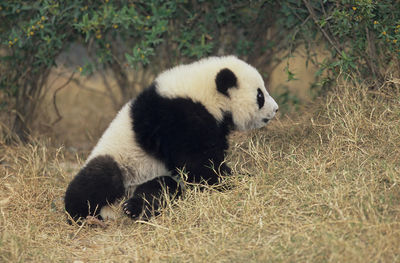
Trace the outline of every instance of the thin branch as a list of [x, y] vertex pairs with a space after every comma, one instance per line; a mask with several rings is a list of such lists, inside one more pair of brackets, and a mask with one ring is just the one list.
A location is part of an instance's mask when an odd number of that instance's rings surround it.
[[312, 7], [309, 2], [310, 1], [304, 0], [303, 1], [310, 15], [314, 21], [314, 22], [318, 27], [323, 34], [324, 36], [337, 52], [340, 57], [341, 55], [341, 51], [331, 38], [327, 32], [323, 29], [319, 23], [316, 15], [313, 8]]
[[[324, 15], [325, 19], [328, 19], [329, 18], [327, 14], [325, 9], [324, 4], [322, 1], [323, 0], [320, 0], [321, 9]], [[328, 29], [331, 34], [332, 37], [334, 38], [334, 36], [332, 36], [332, 32], [331, 25], [332, 24], [328, 23], [327, 24]], [[334, 39], [335, 41], [337, 44], [337, 39]]]
[[[370, 32], [368, 28], [368, 26], [365, 26], [367, 42], [366, 53], [367, 51], [367, 56], [365, 56], [365, 61], [366, 59], [367, 64], [372, 72], [374, 77], [377, 76], [378, 76], [376, 65], [377, 65], [376, 49], [375, 48], [374, 39], [371, 39], [371, 37], [374, 38], [374, 36], [370, 34]], [[380, 74], [379, 73], [379, 78], [381, 78]]]
[[57, 93], [64, 88], [72, 81], [74, 76], [76, 72], [74, 70], [70, 76], [68, 80], [61, 86], [54, 91], [53, 96], [53, 104], [57, 117], [57, 119], [51, 124], [52, 126], [56, 124], [58, 122], [63, 118], [60, 113], [56, 102]]
[[108, 93], [97, 90], [96, 89], [83, 84], [78, 80], [76, 79], [71, 80], [79, 87], [79, 89], [85, 90], [93, 93], [98, 94], [102, 96], [106, 96], [107, 98], [108, 94]]

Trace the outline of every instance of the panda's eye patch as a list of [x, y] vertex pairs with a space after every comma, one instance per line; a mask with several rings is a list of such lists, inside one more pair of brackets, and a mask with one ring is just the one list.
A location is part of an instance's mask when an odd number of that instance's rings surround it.
[[264, 95], [260, 88], [258, 88], [257, 91], [257, 102], [260, 110], [264, 105], [265, 101]]

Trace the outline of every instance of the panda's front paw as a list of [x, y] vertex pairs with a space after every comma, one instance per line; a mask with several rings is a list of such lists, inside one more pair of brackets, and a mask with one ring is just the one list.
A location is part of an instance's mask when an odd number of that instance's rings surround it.
[[141, 198], [136, 198], [131, 198], [124, 202], [122, 206], [122, 208], [125, 214], [129, 217], [136, 220], [140, 218], [143, 212], [144, 204], [144, 200]]

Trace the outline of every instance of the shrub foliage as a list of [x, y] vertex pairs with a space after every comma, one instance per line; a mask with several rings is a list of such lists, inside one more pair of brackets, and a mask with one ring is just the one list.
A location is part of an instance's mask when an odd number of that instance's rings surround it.
[[[72, 43], [82, 43], [87, 49], [91, 59], [82, 65], [76, 65], [75, 71], [88, 75], [99, 69], [111, 69], [119, 85], [123, 98], [132, 97], [132, 83], [129, 79], [129, 68], [140, 68], [154, 73], [177, 63], [214, 54], [237, 54], [262, 70], [268, 82], [268, 74], [283, 57], [290, 57], [298, 45], [306, 45], [310, 61], [321, 66], [316, 76], [324, 76], [319, 83], [321, 87], [327, 87], [340, 72], [358, 73], [360, 77], [377, 83], [383, 80], [388, 69], [398, 67], [400, 41], [400, 1], [346, 0], [335, 1], [325, 0], [254, 1], [226, 0], [221, 1], [155, 0], [124, 1], [114, 0], [93, 1], [73, 0], [69, 1], [45, 0], [41, 1], [1, 1], [0, 6], [0, 59], [1, 63], [0, 88], [3, 97], [8, 97], [8, 104], [15, 116], [13, 131], [21, 138], [25, 138], [44, 92], [50, 71], [56, 64], [56, 57]], [[320, 63], [315, 58], [314, 47], [322, 44], [330, 51], [330, 56]], [[295, 77], [288, 67], [287, 72], [289, 81]]]
[[14, 107], [17, 112], [13, 129], [20, 137], [24, 137], [33, 118], [51, 68], [55, 66], [56, 57], [72, 43], [79, 42], [87, 47], [91, 60], [83, 65], [77, 65], [77, 70], [84, 74], [90, 74], [98, 68], [108, 68], [112, 70], [125, 97], [129, 97], [128, 67], [141, 67], [146, 69], [152, 60], [157, 60], [158, 67], [151, 66], [151, 70], [156, 71], [184, 60], [203, 57], [210, 54], [219, 54], [234, 53], [256, 61], [260, 64], [270, 65], [274, 54], [278, 46], [273, 44], [284, 40], [285, 35], [278, 32], [267, 33], [273, 24], [273, 2], [253, 1], [167, 1], [158, 0], [142, 1], [83, 1], [79, 0], [65, 1], [52, 1], [10, 1], [0, 3], [0, 16], [5, 23], [0, 24], [0, 41], [2, 45], [1, 62], [4, 73], [0, 78], [1, 90], [15, 100]]
[[329, 84], [341, 73], [351, 74], [356, 73], [363, 81], [367, 80], [372, 86], [377, 86], [384, 80], [388, 73], [392, 73], [399, 70], [400, 46], [400, 2], [388, 0], [377, 1], [367, 0], [316, 1], [310, 0], [290, 0], [281, 5], [281, 10], [284, 15], [279, 16], [279, 20], [284, 29], [288, 31], [294, 28], [291, 32], [295, 41], [303, 42], [309, 51], [311, 61], [314, 55], [312, 51], [315, 45], [325, 44], [325, 49], [330, 52], [330, 56], [318, 64], [320, 68], [316, 76], [321, 75], [325, 70], [330, 76], [323, 79], [322, 85]]

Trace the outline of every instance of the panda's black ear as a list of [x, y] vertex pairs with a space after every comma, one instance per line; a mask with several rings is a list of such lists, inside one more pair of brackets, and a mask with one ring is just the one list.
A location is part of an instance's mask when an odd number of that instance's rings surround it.
[[216, 77], [216, 84], [217, 90], [226, 96], [229, 97], [228, 90], [229, 88], [236, 87], [237, 85], [237, 79], [235, 75], [232, 71], [227, 68], [225, 68], [220, 71], [219, 72]]

